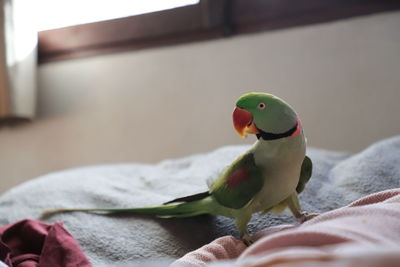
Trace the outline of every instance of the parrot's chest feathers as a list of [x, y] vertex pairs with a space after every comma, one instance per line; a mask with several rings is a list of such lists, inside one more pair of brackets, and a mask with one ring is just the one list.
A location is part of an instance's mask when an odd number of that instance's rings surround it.
[[268, 141], [260, 140], [253, 146], [252, 150], [254, 154], [256, 165], [262, 169], [264, 180], [263, 187], [257, 195], [251, 204], [253, 211], [259, 211], [267, 209], [278, 204], [294, 192], [298, 183], [300, 174], [301, 166], [305, 156], [306, 145], [304, 135], [301, 133], [298, 137], [284, 138], [272, 141]]

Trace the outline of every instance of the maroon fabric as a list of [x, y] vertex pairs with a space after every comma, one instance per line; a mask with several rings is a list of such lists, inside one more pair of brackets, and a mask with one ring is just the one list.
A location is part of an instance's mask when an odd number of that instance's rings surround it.
[[14, 267], [73, 267], [87, 267], [91, 265], [81, 250], [75, 239], [63, 228], [62, 223], [58, 222], [51, 224], [47, 224], [37, 221], [28, 219], [17, 222], [13, 224], [0, 227], [0, 259], [8, 265]]

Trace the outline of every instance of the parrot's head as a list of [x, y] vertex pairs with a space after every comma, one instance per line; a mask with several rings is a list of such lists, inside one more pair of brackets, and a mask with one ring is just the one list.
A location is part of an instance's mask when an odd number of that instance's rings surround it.
[[275, 134], [279, 134], [286, 133], [298, 125], [298, 120], [296, 112], [294, 111], [292, 107], [281, 99], [273, 95], [264, 93], [253, 93], [255, 92], [242, 95], [237, 101], [233, 114], [233, 123], [236, 130], [240, 136], [245, 137], [247, 133], [254, 134], [260, 134], [264, 133]]

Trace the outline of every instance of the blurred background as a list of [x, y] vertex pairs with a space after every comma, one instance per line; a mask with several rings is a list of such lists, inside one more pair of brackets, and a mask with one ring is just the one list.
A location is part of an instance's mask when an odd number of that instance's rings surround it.
[[370, 0], [359, 1], [327, 0], [270, 0], [132, 1], [2, 0], [1, 10], [0, 69], [0, 193], [28, 179], [54, 171], [87, 165], [134, 162], [154, 163], [164, 159], [181, 157], [195, 153], [203, 153], [226, 145], [252, 143], [256, 138], [241, 139], [232, 128], [231, 115], [235, 101], [241, 94], [252, 91], [268, 92], [283, 98], [293, 106], [300, 115], [310, 146], [333, 150], [356, 152], [381, 139], [399, 134], [400, 127], [400, 1]]

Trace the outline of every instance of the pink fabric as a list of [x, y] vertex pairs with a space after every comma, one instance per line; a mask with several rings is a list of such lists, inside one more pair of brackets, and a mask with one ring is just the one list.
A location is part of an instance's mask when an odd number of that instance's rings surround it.
[[216, 261], [225, 260], [235, 260], [235, 266], [277, 266], [281, 267], [300, 266], [330, 266], [366, 266], [370, 267], [387, 266], [400, 266], [400, 189], [394, 189], [370, 195], [352, 203], [348, 206], [322, 214], [311, 220], [296, 226], [286, 225], [269, 228], [257, 235], [259, 239], [251, 246], [247, 248], [242, 242], [230, 236], [222, 237], [199, 249], [188, 254], [174, 262], [171, 266], [203, 266], [210, 262], [217, 262], [214, 266], [231, 266], [232, 262], [226, 265]]

